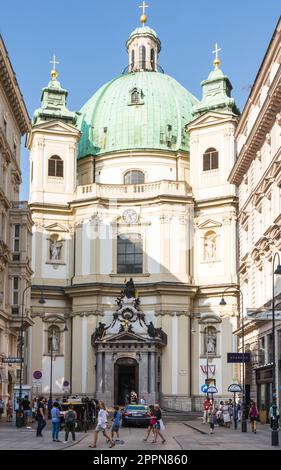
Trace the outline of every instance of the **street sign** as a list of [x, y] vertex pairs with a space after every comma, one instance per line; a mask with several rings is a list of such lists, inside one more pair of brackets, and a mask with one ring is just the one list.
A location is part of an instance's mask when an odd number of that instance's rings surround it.
[[208, 385], [207, 384], [203, 384], [200, 389], [202, 393], [207, 393]]
[[67, 388], [67, 386], [68, 388], [70, 384], [69, 383], [66, 379], [63, 383], [63, 387]]
[[209, 394], [218, 393], [218, 391], [216, 387], [212, 385], [207, 388], [207, 393]]
[[40, 388], [42, 385], [42, 381], [40, 380], [33, 380], [33, 387], [38, 388]]
[[251, 360], [251, 353], [227, 353], [227, 362], [230, 363], [249, 363]]
[[241, 393], [242, 391], [242, 389], [240, 385], [236, 383], [236, 384], [235, 383], [231, 384], [228, 388], [228, 391], [232, 393]]
[[37, 380], [40, 380], [42, 377], [42, 372], [38, 370], [36, 371], [34, 371], [33, 374], [33, 378]]
[[19, 363], [23, 362], [23, 359], [22, 358], [14, 357], [5, 357], [7, 358], [2, 358], [2, 363]]

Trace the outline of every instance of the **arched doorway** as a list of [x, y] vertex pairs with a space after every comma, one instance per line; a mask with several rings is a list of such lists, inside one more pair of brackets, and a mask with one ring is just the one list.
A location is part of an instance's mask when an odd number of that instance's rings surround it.
[[120, 405], [124, 405], [130, 402], [130, 392], [135, 391], [139, 397], [139, 367], [138, 363], [135, 359], [131, 358], [124, 357], [117, 360], [114, 366], [114, 403]]

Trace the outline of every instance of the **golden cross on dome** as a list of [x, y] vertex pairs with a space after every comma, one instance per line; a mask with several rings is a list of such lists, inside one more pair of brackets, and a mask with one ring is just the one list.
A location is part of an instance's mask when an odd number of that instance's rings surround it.
[[138, 7], [142, 9], [142, 14], [140, 18], [140, 20], [143, 24], [143, 27], [144, 25], [147, 21], [146, 8], [147, 8], [150, 6], [146, 4], [145, 0], [143, 0], [143, 2], [141, 6]]
[[215, 54], [215, 58], [214, 63], [215, 68], [219, 68], [219, 66], [221, 62], [218, 56], [218, 54], [222, 49], [218, 47], [218, 45], [216, 42], [215, 47], [215, 51], [214, 49], [213, 54]]
[[56, 80], [54, 79], [56, 79], [58, 74], [56, 70], [56, 64], [60, 64], [58, 63], [60, 62], [56, 61], [56, 57], [54, 53], [53, 56], [53, 57], [51, 61], [50, 62], [52, 65], [52, 73], [51, 71], [52, 79]]

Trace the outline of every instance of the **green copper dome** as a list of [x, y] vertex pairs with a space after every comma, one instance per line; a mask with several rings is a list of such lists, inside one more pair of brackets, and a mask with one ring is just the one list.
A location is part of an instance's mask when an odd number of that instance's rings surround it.
[[145, 149], [178, 151], [182, 150], [189, 151], [189, 139], [184, 127], [192, 120], [192, 108], [199, 101], [174, 79], [166, 74], [155, 72], [138, 72], [123, 75], [111, 81], [98, 90], [90, 100], [81, 109], [77, 124], [82, 133], [80, 141], [78, 158], [90, 155], [99, 155], [110, 152]]
[[130, 35], [130, 38], [135, 35], [140, 35], [142, 36], [146, 34], [150, 34], [156, 37], [157, 39], [157, 35], [156, 31], [151, 28], [147, 26], [142, 26], [144, 27], [139, 27], [134, 30]]

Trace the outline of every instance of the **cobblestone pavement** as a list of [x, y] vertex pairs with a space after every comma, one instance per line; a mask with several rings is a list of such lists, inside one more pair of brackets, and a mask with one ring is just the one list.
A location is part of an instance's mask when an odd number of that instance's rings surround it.
[[[180, 420], [180, 415], [171, 418], [167, 417], [165, 433], [166, 443], [162, 445], [161, 440], [155, 444], [151, 443], [153, 437], [150, 436], [149, 442], [142, 442], [146, 432], [145, 428], [121, 428], [120, 433], [120, 441], [115, 444], [114, 451], [122, 450], [123, 452], [127, 450], [155, 450], [159, 451], [180, 450], [240, 450], [244, 449], [255, 450], [281, 450], [281, 435], [280, 438], [280, 447], [271, 447], [271, 432], [268, 425], [258, 425], [257, 434], [252, 433], [248, 423], [248, 433], [242, 433], [240, 428], [236, 430], [216, 427], [213, 435], [209, 435], [209, 427], [207, 424], [203, 425], [201, 419], [193, 415], [192, 420], [187, 420], [187, 416], [183, 416], [184, 420]], [[23, 428], [19, 429], [13, 424], [4, 422], [0, 424], [0, 450], [52, 450], [56, 449], [65, 450], [90, 450], [88, 446], [93, 443], [93, 430], [88, 431], [88, 433], [76, 433], [77, 440], [75, 444], [70, 440], [66, 445], [62, 442], [56, 443], [52, 442], [50, 424], [48, 422], [48, 429], [43, 431], [43, 438], [37, 438], [35, 428], [30, 430]], [[102, 450], [108, 449], [108, 445], [105, 441], [104, 437], [100, 433], [97, 449]], [[60, 439], [64, 440], [64, 432], [60, 432]]]

